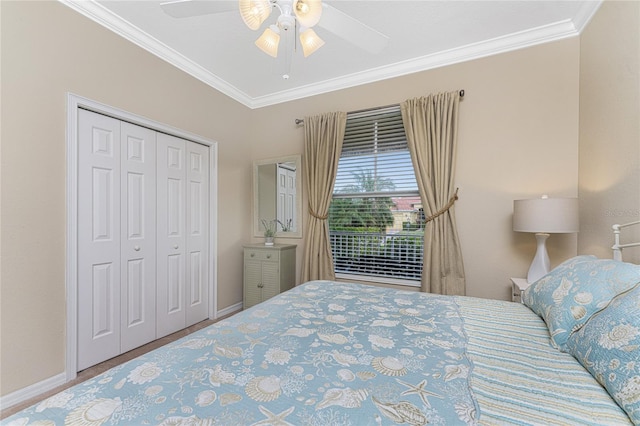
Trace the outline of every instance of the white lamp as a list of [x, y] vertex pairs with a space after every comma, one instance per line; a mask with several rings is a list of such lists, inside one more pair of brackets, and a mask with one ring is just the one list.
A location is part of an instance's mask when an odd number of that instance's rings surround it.
[[296, 0], [294, 7], [294, 12], [297, 19], [300, 25], [308, 28], [312, 27], [318, 23], [321, 17], [322, 13], [322, 7], [321, 0]]
[[267, 19], [271, 12], [272, 8], [269, 0], [239, 0], [239, 8], [242, 19], [249, 28], [253, 30], [259, 29], [262, 23]]
[[578, 198], [551, 198], [544, 195], [540, 198], [519, 200], [514, 200], [513, 231], [535, 233], [537, 244], [536, 254], [528, 271], [527, 280], [531, 284], [549, 272], [550, 264], [545, 242], [551, 233], [577, 233], [579, 229]]
[[307, 57], [313, 53], [326, 43], [317, 35], [313, 29], [310, 28], [303, 31], [301, 30], [300, 37], [299, 37], [303, 51], [304, 57]]
[[264, 52], [273, 57], [277, 57], [278, 47], [280, 39], [280, 30], [276, 25], [272, 25], [267, 28], [259, 38], [255, 41], [255, 45], [261, 49]]
[[[278, 8], [280, 12], [275, 24], [269, 26], [255, 42], [262, 51], [275, 58], [277, 56], [281, 35], [285, 35], [285, 41], [287, 32], [295, 32], [299, 25], [300, 41], [304, 54], [306, 58], [326, 43], [310, 28], [318, 23], [322, 15], [323, 6], [320, 0], [238, 0], [240, 14], [245, 24], [252, 30], [258, 30], [270, 15], [273, 8]], [[290, 66], [290, 56], [287, 56], [287, 71]], [[288, 78], [288, 74], [284, 74], [284, 79]]]

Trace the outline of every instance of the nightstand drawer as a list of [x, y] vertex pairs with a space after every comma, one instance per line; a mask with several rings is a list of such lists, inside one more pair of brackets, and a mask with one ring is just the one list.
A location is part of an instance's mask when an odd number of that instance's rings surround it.
[[268, 250], [270, 249], [258, 250], [254, 249], [252, 250], [245, 250], [244, 259], [247, 260], [273, 261], [275, 262], [279, 260], [280, 256], [280, 252], [277, 250]]

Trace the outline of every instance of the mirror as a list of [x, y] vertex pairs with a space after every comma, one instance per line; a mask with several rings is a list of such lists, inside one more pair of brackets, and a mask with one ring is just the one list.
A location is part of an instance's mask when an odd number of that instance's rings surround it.
[[301, 193], [301, 155], [294, 155], [273, 159], [263, 160], [254, 162], [253, 179], [253, 191], [254, 195], [253, 222], [254, 237], [263, 237], [265, 228], [262, 221], [275, 221], [276, 229], [276, 237], [302, 238]]

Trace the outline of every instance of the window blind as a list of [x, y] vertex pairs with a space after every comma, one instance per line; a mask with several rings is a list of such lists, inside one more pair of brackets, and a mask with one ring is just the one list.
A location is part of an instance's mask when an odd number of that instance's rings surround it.
[[387, 193], [394, 192], [398, 194], [417, 195], [418, 189], [408, 148], [399, 105], [371, 111], [348, 114], [342, 151], [338, 167], [334, 191], [334, 196], [341, 197], [349, 197], [356, 194], [362, 195], [366, 193], [374, 197], [378, 192]]
[[422, 269], [423, 241], [423, 220], [422, 207], [407, 142], [399, 106], [384, 108], [348, 114], [342, 151], [340, 157], [329, 216], [330, 237], [336, 273], [419, 281]]

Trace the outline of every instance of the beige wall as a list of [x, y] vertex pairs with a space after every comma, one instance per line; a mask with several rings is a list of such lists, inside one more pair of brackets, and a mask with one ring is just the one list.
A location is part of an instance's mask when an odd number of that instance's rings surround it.
[[[2, 75], [2, 152], [1, 187], [2, 200], [1, 339], [0, 394], [4, 395], [63, 372], [65, 355], [65, 93], [73, 93], [219, 141], [218, 276], [218, 308], [224, 308], [242, 301], [241, 244], [259, 240], [251, 238], [251, 177], [253, 160], [303, 153], [303, 130], [294, 124], [294, 118], [335, 110], [348, 111], [399, 102], [405, 99], [438, 91], [465, 89], [467, 94], [460, 108], [460, 143], [457, 179], [461, 197], [456, 207], [467, 277], [468, 295], [504, 299], [509, 298], [508, 277], [524, 275], [536, 249], [533, 236], [511, 232], [512, 199], [547, 193], [554, 196], [576, 196], [578, 184], [578, 117], [579, 39], [574, 38], [439, 69], [251, 111], [60, 4], [1, 1]], [[554, 236], [548, 241], [552, 265], [576, 253], [576, 236]], [[298, 244], [298, 260], [302, 255], [303, 240], [280, 240]]]
[[[513, 199], [541, 196], [544, 192], [554, 196], [577, 196], [579, 39], [574, 38], [523, 50], [327, 94], [257, 110], [254, 120], [255, 140], [262, 148], [261, 156], [270, 157], [270, 143], [288, 140], [290, 148], [278, 148], [282, 154], [302, 152], [303, 129], [294, 125], [294, 118], [336, 110], [349, 111], [400, 102], [405, 99], [438, 91], [465, 89], [466, 95], [460, 106], [459, 148], [456, 183], [460, 188], [460, 199], [455, 206], [467, 278], [467, 295], [507, 300], [509, 296], [509, 276], [525, 276], [535, 252], [535, 239], [533, 235], [512, 232], [511, 214]], [[576, 253], [576, 235], [553, 235], [548, 242], [552, 266]]]
[[70, 92], [179, 128], [219, 141], [219, 173], [224, 183], [220, 198], [224, 201], [219, 211], [219, 263], [226, 266], [219, 269], [219, 306], [224, 307], [239, 301], [239, 277], [241, 273], [240, 245], [248, 239], [250, 176], [247, 156], [251, 143], [245, 122], [251, 114], [250, 110], [57, 2], [11, 2], [1, 1], [2, 99], [2, 162], [1, 166], [2, 222], [1, 350], [0, 391], [3, 395], [63, 372], [65, 357], [65, 180], [66, 166], [65, 155], [66, 93]]
[[[580, 127], [579, 186], [581, 231], [578, 238], [579, 252], [596, 254], [601, 257], [612, 257], [608, 246], [613, 244], [611, 226], [616, 223], [627, 223], [640, 220], [640, 3], [628, 1], [605, 1], [581, 36], [580, 87]], [[626, 250], [622, 259], [640, 263], [640, 248]], [[640, 227], [628, 228], [628, 238], [622, 242], [640, 241]], [[603, 246], [603, 240], [611, 243]]]

